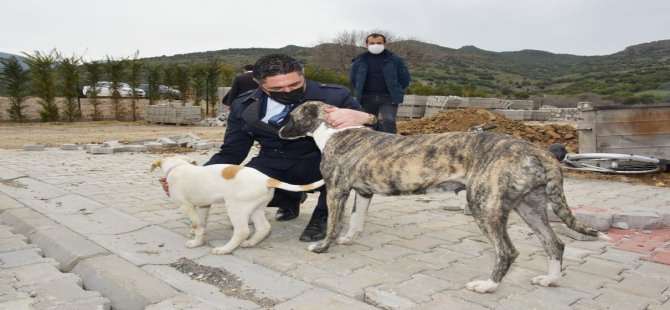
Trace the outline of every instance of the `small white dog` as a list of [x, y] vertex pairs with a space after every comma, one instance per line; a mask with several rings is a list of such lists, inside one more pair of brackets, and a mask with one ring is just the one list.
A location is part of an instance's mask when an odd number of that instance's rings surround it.
[[[271, 178], [255, 169], [238, 165], [219, 164], [206, 166], [197, 166], [193, 160], [182, 155], [157, 159], [152, 165], [150, 171], [158, 167], [165, 173], [169, 187], [169, 193], [172, 200], [179, 205], [184, 213], [190, 220], [195, 235], [194, 239], [186, 242], [185, 247], [190, 248], [202, 246], [204, 242], [205, 227], [209, 208], [205, 207], [215, 203], [224, 203], [233, 227], [233, 236], [227, 244], [221, 247], [217, 247], [212, 250], [213, 254], [229, 254], [238, 247], [253, 247], [266, 238], [270, 232], [270, 225], [265, 216], [264, 208], [273, 197], [274, 187], [290, 191], [309, 191], [320, 187], [324, 184], [323, 180], [305, 185], [293, 185]], [[255, 232], [250, 239], [249, 217], [254, 224]]]

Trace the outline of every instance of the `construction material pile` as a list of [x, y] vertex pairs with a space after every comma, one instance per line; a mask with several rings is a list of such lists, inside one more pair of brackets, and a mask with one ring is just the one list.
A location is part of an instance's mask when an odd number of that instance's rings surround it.
[[471, 128], [479, 126], [484, 127], [494, 125], [496, 126], [491, 131], [508, 134], [525, 139], [544, 148], [554, 143], [561, 143], [571, 152], [578, 152], [578, 135], [575, 127], [568, 125], [552, 124], [540, 125], [527, 125], [522, 122], [509, 119], [502, 115], [494, 113], [484, 109], [476, 108], [466, 108], [443, 111], [426, 118], [398, 122], [398, 134], [405, 135], [467, 131]]

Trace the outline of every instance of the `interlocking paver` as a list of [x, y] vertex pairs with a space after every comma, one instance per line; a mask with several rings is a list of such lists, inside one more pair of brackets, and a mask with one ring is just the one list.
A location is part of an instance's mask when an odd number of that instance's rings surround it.
[[[68, 151], [50, 148], [42, 152], [27, 152], [19, 150], [0, 150], [0, 220], [12, 222], [12, 233], [22, 233], [33, 243], [29, 249], [13, 251], [13, 256], [0, 257], [16, 266], [20, 260], [59, 267], [58, 261], [40, 256], [54, 251], [42, 245], [60, 236], [54, 232], [66, 229], [95, 245], [82, 247], [81, 252], [90, 254], [70, 260], [74, 273], [85, 281], [102, 276], [98, 283], [106, 283], [99, 291], [117, 308], [130, 308], [130, 300], [152, 309], [194, 307], [203, 309], [262, 308], [257, 302], [223, 295], [214, 287], [191, 278], [168, 265], [181, 257], [191, 258], [201, 264], [230, 271], [241, 278], [247, 287], [258, 292], [257, 297], [274, 299], [276, 309], [331, 307], [335, 309], [383, 308], [390, 309], [486, 308], [625, 309], [660, 309], [669, 305], [670, 267], [659, 263], [668, 251], [669, 243], [637, 247], [638, 253], [618, 249], [625, 242], [576, 241], [567, 236], [558, 236], [566, 243], [562, 287], [542, 288], [529, 283], [533, 276], [546, 273], [547, 257], [537, 238], [519, 217], [513, 214], [509, 220], [509, 234], [520, 254], [497, 291], [492, 294], [477, 294], [463, 288], [468, 281], [488, 278], [494, 263], [493, 249], [469, 215], [464, 214], [465, 194], [437, 193], [422, 196], [374, 197], [364, 231], [352, 246], [333, 245], [328, 253], [317, 254], [306, 251], [307, 244], [296, 241], [305, 225], [318, 196], [311, 193], [297, 220], [279, 223], [271, 219], [272, 232], [268, 239], [253, 249], [237, 249], [232, 255], [214, 256], [208, 250], [228, 241], [233, 231], [224, 208], [213, 206], [206, 236], [207, 246], [188, 250], [182, 245], [189, 237], [190, 229], [186, 220], [160, 188], [158, 182], [159, 173], [147, 173], [149, 166], [160, 155], [143, 153], [118, 153], [102, 156], [88, 154], [83, 150]], [[592, 180], [565, 179], [567, 200], [579, 219], [593, 218], [604, 229], [610, 217], [625, 221], [629, 213], [659, 219], [663, 226], [670, 220], [670, 189]], [[151, 298], [135, 296], [121, 289], [126, 278], [138, 276], [165, 284], [168, 294], [150, 294]], [[29, 295], [13, 292], [0, 299], [0, 307], [33, 303]], [[136, 271], [121, 270], [115, 274], [108, 270], [111, 265], [90, 263], [105, 257]], [[205, 162], [216, 150], [189, 153], [197, 162]], [[267, 209], [266, 216], [272, 218], [276, 209]], [[12, 240], [10, 236], [2, 245], [11, 248]], [[53, 242], [55, 247], [66, 249], [64, 245]], [[644, 289], [649, 282], [655, 289]], [[124, 301], [117, 296], [129, 295]]]

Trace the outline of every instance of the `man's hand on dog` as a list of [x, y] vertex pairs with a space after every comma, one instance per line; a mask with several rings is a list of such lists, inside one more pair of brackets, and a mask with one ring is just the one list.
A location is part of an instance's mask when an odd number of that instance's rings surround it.
[[159, 182], [161, 185], [164, 191], [168, 197], [170, 196], [169, 191], [169, 186], [167, 182], [167, 178], [164, 176], [159, 178]]
[[340, 108], [334, 107], [330, 107], [325, 109], [327, 122], [332, 126], [338, 129], [354, 126], [366, 125], [370, 118], [370, 114], [360, 111], [349, 109]]

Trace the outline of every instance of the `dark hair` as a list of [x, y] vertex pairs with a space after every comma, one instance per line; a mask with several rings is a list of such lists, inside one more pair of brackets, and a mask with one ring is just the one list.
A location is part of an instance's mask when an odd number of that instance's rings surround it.
[[243, 70], [246, 71], [252, 71], [253, 69], [253, 65], [247, 64], [248, 65], [244, 65]]
[[381, 37], [383, 39], [383, 43], [386, 44], [386, 37], [384, 35], [377, 33], [370, 33], [366, 38], [365, 43], [367, 44], [369, 38], [371, 37], [375, 38], [377, 37]]
[[262, 57], [256, 61], [253, 67], [253, 78], [258, 83], [262, 85], [266, 77], [287, 74], [293, 72], [297, 72], [298, 74], [303, 75], [303, 67], [296, 59], [284, 54], [271, 54]]

